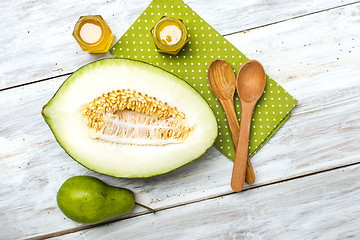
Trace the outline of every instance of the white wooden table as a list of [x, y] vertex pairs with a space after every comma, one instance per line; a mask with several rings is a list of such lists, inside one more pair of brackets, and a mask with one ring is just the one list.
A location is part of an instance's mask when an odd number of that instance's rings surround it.
[[[0, 2], [1, 15], [0, 28], [0, 217], [0, 239], [52, 238], [59, 239], [344, 239], [360, 239], [360, 1], [342, 0], [289, 0], [285, 1], [185, 0], [187, 4], [249, 58], [261, 61], [267, 73], [299, 101], [290, 119], [251, 160], [257, 176], [255, 183], [239, 193], [232, 193], [229, 183], [233, 163], [212, 147], [199, 159], [172, 172], [152, 178], [140, 179], [120, 179], [95, 173], [76, 163], [58, 145], [40, 113], [42, 107], [71, 73], [82, 65], [111, 55], [93, 55], [81, 51], [71, 34], [75, 23], [81, 15], [98, 14], [102, 15], [118, 39], [147, 6], [151, 0], [81, 1], [64, 0], [56, 1], [22, 0], [5, 0]], [[126, 187], [135, 192], [137, 201], [156, 209], [157, 213], [153, 214], [137, 206], [133, 212], [112, 223], [98, 226], [78, 224], [65, 217], [56, 205], [56, 193], [63, 182], [73, 175], [88, 175], [97, 177], [109, 184]]]

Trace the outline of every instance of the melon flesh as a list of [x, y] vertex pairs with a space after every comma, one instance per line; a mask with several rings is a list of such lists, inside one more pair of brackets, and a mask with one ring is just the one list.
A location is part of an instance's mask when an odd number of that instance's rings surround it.
[[[106, 59], [91, 63], [79, 69], [66, 80], [54, 96], [43, 108], [42, 114], [50, 127], [56, 139], [65, 151], [75, 160], [86, 167], [100, 173], [117, 177], [132, 178], [147, 177], [157, 175], [171, 171], [201, 156], [213, 143], [217, 135], [217, 124], [214, 114], [204, 99], [191, 87], [185, 82], [173, 75], [161, 69], [142, 62], [124, 59]], [[137, 92], [148, 96], [168, 105], [184, 115], [185, 128], [190, 129], [185, 137], [179, 140], [170, 139], [146, 139], [146, 134], [141, 133], [144, 126], [135, 122], [124, 126], [131, 129], [134, 135], [129, 135], [127, 139], [120, 133], [124, 124], [116, 123], [116, 129], [102, 130], [105, 134], [96, 133], [89, 127], [83, 113], [84, 107], [104, 94], [124, 89]], [[114, 110], [104, 113], [104, 119], [113, 119], [118, 122], [121, 114], [133, 119], [152, 119], [157, 118], [143, 113], [124, 109]], [[154, 132], [165, 129], [163, 122], [170, 122], [170, 128], [176, 124], [171, 125], [173, 118], [164, 118], [157, 126], [147, 126], [147, 134], [152, 136]], [[104, 120], [107, 127], [110, 120]]]

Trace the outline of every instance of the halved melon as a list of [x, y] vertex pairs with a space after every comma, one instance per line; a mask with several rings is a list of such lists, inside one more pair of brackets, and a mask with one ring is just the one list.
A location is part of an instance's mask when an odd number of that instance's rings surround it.
[[173, 170], [201, 156], [213, 143], [217, 135], [217, 124], [214, 114], [204, 99], [189, 85], [175, 76], [161, 69], [142, 62], [124, 59], [106, 59], [91, 63], [79, 69], [66, 80], [54, 96], [43, 108], [42, 113], [58, 142], [71, 157], [84, 166], [97, 172], [112, 176], [129, 178], [154, 176]]

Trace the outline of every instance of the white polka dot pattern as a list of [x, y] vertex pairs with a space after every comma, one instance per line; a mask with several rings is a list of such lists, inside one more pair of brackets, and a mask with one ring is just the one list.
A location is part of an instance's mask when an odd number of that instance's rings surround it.
[[[217, 119], [218, 125], [218, 136], [214, 145], [218, 149], [226, 156], [231, 159], [234, 159], [235, 151], [223, 109], [219, 102], [210, 90], [207, 80], [207, 73], [210, 63], [215, 59], [223, 59], [229, 62], [236, 73], [244, 62], [248, 60], [244, 55], [212, 28], [185, 4], [180, 0], [167, 1], [161, 0], [154, 0], [135, 22], [113, 47], [111, 51], [117, 58], [128, 58], [143, 61], [159, 67], [172, 73], [186, 81], [196, 90], [202, 95], [212, 109]], [[290, 115], [290, 112], [297, 102], [297, 101], [272, 79], [267, 76], [267, 83], [264, 94], [257, 104], [254, 111], [250, 135], [249, 150], [249, 156], [253, 155], [277, 130], [287, 119]], [[189, 41], [177, 56], [162, 54], [157, 52], [151, 38], [150, 31], [153, 26], [163, 16], [171, 16], [182, 19], [187, 28], [189, 37]], [[239, 119], [241, 106], [238, 96], [236, 95], [234, 100], [235, 104], [235, 108]]]

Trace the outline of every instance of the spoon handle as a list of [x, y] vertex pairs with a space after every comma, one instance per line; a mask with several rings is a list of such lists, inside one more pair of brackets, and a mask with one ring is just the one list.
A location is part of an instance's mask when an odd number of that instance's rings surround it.
[[238, 192], [242, 190], [244, 185], [246, 173], [248, 154], [250, 128], [253, 110], [255, 105], [252, 103], [247, 103], [242, 101], [241, 117], [240, 124], [240, 131], [235, 156], [233, 169], [231, 183], [231, 187], [234, 191]]
[[[230, 130], [234, 146], [236, 148], [238, 144], [239, 134], [240, 129], [237, 117], [234, 106], [233, 99], [226, 99], [224, 100], [220, 99], [220, 101], [223, 107], [227, 120]], [[247, 158], [247, 162], [245, 179], [246, 183], [251, 184], [253, 184], [255, 180], [255, 174], [251, 162], [249, 158]]]
[[227, 99], [223, 100], [220, 100], [224, 110], [226, 117], [228, 125], [229, 126], [233, 142], [235, 147], [237, 146], [237, 143], [240, 129], [237, 117], [234, 106], [233, 99]]

